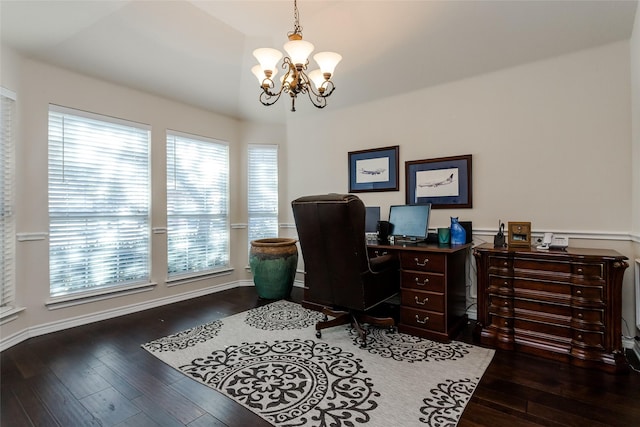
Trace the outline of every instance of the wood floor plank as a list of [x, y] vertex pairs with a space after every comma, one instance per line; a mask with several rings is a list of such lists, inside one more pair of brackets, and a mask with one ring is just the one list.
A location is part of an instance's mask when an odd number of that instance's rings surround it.
[[128, 399], [113, 388], [106, 389], [80, 399], [80, 403], [96, 418], [99, 420], [102, 426], [113, 426], [126, 420], [141, 412], [139, 408]]
[[[231, 399], [181, 374], [141, 348], [143, 343], [268, 303], [259, 299], [253, 287], [241, 287], [178, 303], [30, 339], [0, 353], [0, 425], [5, 426], [50, 426], [73, 427], [87, 425], [111, 425], [119, 427], [170, 426], [267, 427], [268, 423]], [[555, 427], [575, 425], [640, 426], [640, 373], [632, 372], [627, 375], [614, 375], [572, 366], [528, 355], [500, 350], [496, 354], [477, 387], [459, 422], [458, 426], [527, 427], [542, 426]], [[471, 320], [456, 340], [472, 343], [473, 324]], [[298, 303], [302, 298], [302, 289], [295, 287], [291, 298]]]
[[[30, 422], [35, 426], [41, 427], [60, 426], [51, 413], [27, 383], [17, 383], [11, 389], [20, 402], [21, 406], [28, 415]], [[6, 424], [0, 423], [0, 425], [14, 425], [12, 424]]]
[[55, 418], [58, 423], [63, 426], [100, 426], [100, 422], [81, 404], [58, 378], [52, 373], [48, 373], [43, 375], [29, 379], [28, 382], [48, 410]]
[[0, 405], [1, 409], [0, 414], [0, 425], [5, 426], [17, 426], [15, 427], [29, 426], [29, 427], [33, 425], [27, 413], [18, 398], [9, 387], [3, 387], [0, 388]]

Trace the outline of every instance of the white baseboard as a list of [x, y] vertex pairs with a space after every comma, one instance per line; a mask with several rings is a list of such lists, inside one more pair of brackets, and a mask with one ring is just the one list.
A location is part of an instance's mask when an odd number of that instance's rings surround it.
[[[203, 296], [238, 287], [249, 286], [254, 286], [254, 282], [250, 279], [226, 283], [179, 294], [147, 301], [140, 303], [94, 313], [40, 325], [37, 325], [15, 333], [7, 337], [0, 337], [0, 352], [31, 338], [71, 328], [117, 317], [150, 309]], [[294, 287], [304, 287], [304, 282], [300, 280], [295, 280]]]
[[13, 334], [7, 337], [1, 337], [0, 342], [0, 352], [5, 350], [27, 339], [63, 330], [125, 315], [182, 301], [206, 295], [241, 286], [253, 286], [253, 281], [236, 281], [170, 296], [147, 301], [140, 303], [71, 318], [31, 327]]

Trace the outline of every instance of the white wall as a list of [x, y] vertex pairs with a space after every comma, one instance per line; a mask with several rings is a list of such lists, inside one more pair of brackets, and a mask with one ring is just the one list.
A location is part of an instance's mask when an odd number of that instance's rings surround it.
[[[552, 231], [571, 234], [573, 246], [601, 246], [614, 248], [630, 258], [632, 253], [629, 235], [631, 228], [631, 114], [629, 42], [619, 42], [407, 94], [350, 109], [325, 111], [298, 116], [288, 129], [289, 200], [307, 194], [348, 191], [347, 155], [349, 151], [396, 145], [400, 146], [400, 192], [359, 193], [366, 205], [382, 205], [382, 216], [387, 215], [389, 205], [405, 203], [404, 161], [468, 154], [473, 154], [473, 209], [432, 210], [431, 227], [449, 226], [450, 215], [473, 221], [476, 242], [491, 241], [500, 219], [504, 221], [531, 221], [534, 232]], [[630, 268], [625, 275], [623, 295], [623, 315], [631, 325], [634, 320], [632, 273]]]
[[152, 227], [166, 227], [165, 129], [170, 129], [215, 138], [229, 143], [231, 171], [230, 182], [230, 221], [241, 225], [246, 223], [246, 142], [286, 144], [284, 126], [251, 125], [182, 104], [22, 58], [10, 50], [2, 48], [2, 86], [17, 93], [18, 134], [16, 152], [17, 187], [16, 189], [17, 233], [35, 233], [43, 237], [32, 241], [17, 242], [16, 306], [25, 308], [14, 320], [4, 323], [0, 332], [3, 344], [67, 326], [85, 323], [90, 319], [104, 318], [171, 301], [211, 292], [215, 289], [244, 281], [251, 281], [251, 276], [245, 268], [248, 264], [247, 257], [246, 229], [241, 227], [231, 229], [232, 273], [221, 277], [207, 278], [169, 287], [166, 283], [166, 234], [152, 234], [152, 266], [151, 279], [158, 284], [150, 291], [53, 310], [49, 310], [44, 304], [49, 300], [48, 277], [48, 218], [47, 147], [48, 107], [50, 103], [148, 124], [152, 129]]

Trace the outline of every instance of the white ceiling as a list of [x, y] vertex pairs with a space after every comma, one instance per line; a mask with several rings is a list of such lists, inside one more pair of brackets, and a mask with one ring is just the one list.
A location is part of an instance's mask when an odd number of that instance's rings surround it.
[[[249, 70], [256, 62], [251, 53], [256, 47], [274, 47], [281, 50], [288, 32], [293, 29], [293, 0], [275, 1], [130, 0], [126, 1], [0, 1], [0, 32], [2, 43], [29, 57], [116, 83], [160, 95], [240, 119], [271, 122], [283, 121], [291, 117], [289, 100], [283, 97], [274, 107], [264, 107], [258, 102], [259, 84]], [[298, 5], [304, 38], [316, 45], [316, 51], [331, 50], [341, 53], [343, 58], [334, 75], [336, 90], [328, 100], [327, 109], [337, 109], [574, 51], [630, 38], [638, 2], [613, 0], [593, 1], [514, 0], [510, 1], [367, 1], [345, 0], [339, 1], [299, 0]], [[307, 98], [301, 98], [296, 104], [299, 111], [314, 110]]]

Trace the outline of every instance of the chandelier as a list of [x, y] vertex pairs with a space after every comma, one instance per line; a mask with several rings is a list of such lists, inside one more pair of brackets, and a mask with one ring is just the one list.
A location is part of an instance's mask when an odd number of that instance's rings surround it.
[[298, 94], [307, 94], [314, 106], [323, 109], [326, 105], [326, 99], [331, 95], [335, 88], [331, 78], [337, 64], [343, 58], [339, 54], [332, 52], [320, 52], [312, 56], [320, 68], [307, 73], [309, 62], [308, 57], [314, 49], [314, 45], [307, 41], [302, 40], [302, 28], [299, 23], [299, 14], [296, 0], [294, 0], [294, 29], [287, 34], [289, 41], [283, 45], [288, 55], [284, 57], [281, 68], [286, 72], [280, 79], [280, 89], [276, 91], [273, 79], [278, 72], [277, 65], [283, 55], [279, 50], [270, 48], [261, 48], [254, 50], [253, 54], [260, 64], [254, 66], [251, 70], [261, 84], [260, 102], [267, 107], [277, 102], [283, 92], [290, 95], [292, 102], [291, 111], [296, 111], [295, 102]]

